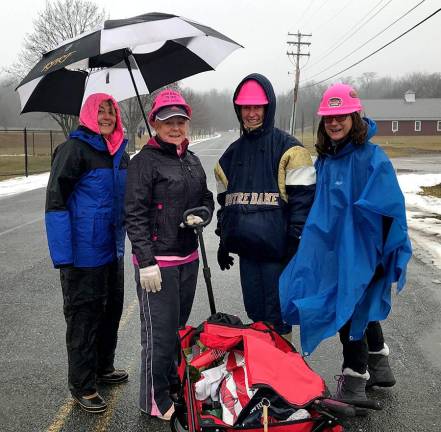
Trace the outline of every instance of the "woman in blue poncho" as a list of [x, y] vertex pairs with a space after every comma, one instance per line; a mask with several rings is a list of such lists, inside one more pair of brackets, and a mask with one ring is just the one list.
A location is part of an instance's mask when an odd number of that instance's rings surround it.
[[318, 112], [322, 116], [317, 133], [317, 184], [315, 200], [304, 228], [298, 252], [285, 269], [280, 279], [280, 294], [283, 319], [290, 324], [300, 324], [302, 349], [306, 355], [312, 352], [321, 341], [339, 332], [343, 350], [342, 374], [336, 397], [343, 399], [366, 399], [365, 388], [371, 386], [391, 387], [396, 383], [388, 361], [389, 349], [385, 343], [379, 321], [387, 317], [391, 307], [391, 284], [397, 282], [398, 292], [404, 287], [406, 266], [412, 253], [407, 233], [404, 198], [399, 186], [392, 164], [382, 149], [369, 141], [376, 131], [376, 124], [372, 120], [360, 117], [361, 103], [353, 87], [343, 84], [334, 84], [324, 93]]

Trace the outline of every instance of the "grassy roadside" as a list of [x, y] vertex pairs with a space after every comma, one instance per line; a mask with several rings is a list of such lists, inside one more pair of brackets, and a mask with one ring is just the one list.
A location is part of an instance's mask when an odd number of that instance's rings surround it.
[[[25, 176], [25, 160], [23, 156], [0, 156], [0, 181], [19, 176]], [[28, 156], [28, 174], [36, 174], [46, 172], [50, 170], [50, 156], [49, 155], [45, 156]]]
[[[25, 159], [23, 154], [16, 154], [24, 151], [20, 145], [13, 145], [14, 143], [7, 145], [3, 145], [0, 139], [0, 181], [16, 177], [25, 175]], [[29, 147], [30, 151], [28, 155], [28, 171], [29, 175], [41, 173], [50, 171], [51, 163], [50, 146], [43, 148], [41, 145], [36, 148], [43, 154], [37, 154], [33, 153], [32, 146]], [[140, 138], [136, 135], [135, 139], [136, 151], [140, 150], [144, 144], [148, 141], [148, 135], [145, 135]], [[193, 139], [201, 138], [199, 137], [194, 137]]]
[[420, 195], [431, 196], [439, 198], [441, 198], [441, 183], [433, 186], [421, 186], [422, 192], [420, 192]]
[[[403, 136], [375, 136], [372, 141], [382, 147], [390, 158], [401, 157], [429, 154], [441, 154], [441, 136], [423, 136], [419, 137]], [[315, 140], [311, 133], [305, 133], [302, 141], [302, 134], [295, 135], [300, 139], [308, 150], [314, 155], [316, 154], [314, 146]]]

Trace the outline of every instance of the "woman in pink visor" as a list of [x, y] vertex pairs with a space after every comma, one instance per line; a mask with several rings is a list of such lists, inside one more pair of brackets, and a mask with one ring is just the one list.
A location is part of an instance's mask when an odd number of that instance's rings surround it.
[[[195, 293], [199, 264], [197, 236], [191, 227], [181, 227], [184, 211], [196, 207], [205, 206], [212, 212], [214, 208], [212, 193], [208, 190], [205, 172], [197, 156], [188, 149], [189, 126], [192, 110], [179, 92], [169, 89], [159, 93], [153, 103], [149, 116], [149, 123], [157, 133], [130, 162], [126, 190], [126, 228], [132, 245], [133, 259], [135, 266], [135, 277], [140, 308], [142, 350], [139, 406], [142, 412], [169, 422], [174, 410], [174, 402], [179, 384], [176, 368], [178, 349], [178, 328], [184, 326], [189, 318]], [[192, 214], [186, 218], [189, 225], [202, 222], [200, 215]]]

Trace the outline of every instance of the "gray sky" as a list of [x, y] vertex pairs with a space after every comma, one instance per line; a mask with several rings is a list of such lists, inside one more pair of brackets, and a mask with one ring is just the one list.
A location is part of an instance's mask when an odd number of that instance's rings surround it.
[[[143, 0], [95, 0], [98, 5], [105, 8], [111, 19], [124, 18], [150, 12], [165, 12], [184, 16], [208, 25], [225, 34], [246, 48], [236, 51], [220, 64], [217, 71], [208, 72], [183, 80], [183, 85], [199, 90], [233, 88], [248, 73], [259, 72], [267, 76], [272, 82], [277, 94], [293, 87], [293, 75], [287, 75], [293, 67], [286, 54], [288, 47], [287, 40], [295, 40], [287, 33], [312, 33], [312, 37], [304, 40], [312, 42], [310, 61], [302, 60], [301, 82], [312, 77], [317, 81], [328, 77], [354, 63], [391, 40], [441, 7], [441, 0], [426, 0], [416, 9], [388, 30], [344, 60], [339, 61], [385, 28], [422, 0], [209, 0], [163, 0], [159, 1]], [[365, 72], [376, 72], [381, 76], [397, 77], [410, 72], [441, 72], [441, 50], [439, 46], [441, 35], [441, 12], [413, 31], [379, 53], [342, 75], [358, 76]], [[0, 8], [3, 19], [0, 28], [1, 52], [0, 67], [8, 65], [17, 59], [25, 34], [33, 29], [32, 21], [45, 6], [45, 0], [2, 1]], [[376, 16], [363, 25], [377, 11]]]

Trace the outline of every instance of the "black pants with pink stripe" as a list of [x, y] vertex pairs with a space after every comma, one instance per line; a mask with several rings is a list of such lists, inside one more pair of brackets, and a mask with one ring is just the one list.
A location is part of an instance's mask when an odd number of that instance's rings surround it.
[[139, 269], [135, 266], [135, 277], [140, 308], [141, 334], [141, 342], [142, 348], [141, 357], [140, 396], [139, 403], [140, 409], [144, 412], [154, 416], [165, 414], [172, 405], [170, 395], [178, 383], [177, 371], [178, 339], [178, 329], [186, 324], [190, 314], [196, 289], [199, 261], [197, 260], [183, 265], [161, 268], [162, 286], [161, 291], [154, 293], [147, 293], [139, 284]]

